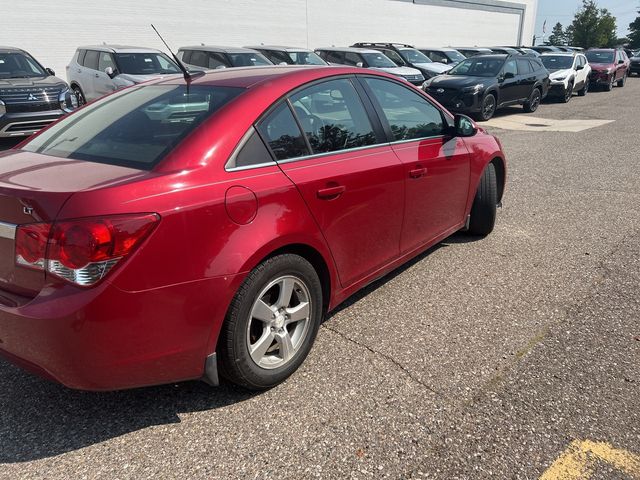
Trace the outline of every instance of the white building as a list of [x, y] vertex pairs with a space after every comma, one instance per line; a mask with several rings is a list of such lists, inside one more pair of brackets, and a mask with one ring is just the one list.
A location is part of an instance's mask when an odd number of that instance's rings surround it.
[[407, 43], [419, 46], [485, 46], [530, 44], [534, 33], [537, 0], [100, 0], [0, 0], [1, 23], [0, 44], [28, 49], [44, 66], [53, 68], [59, 76], [65, 77], [65, 68], [78, 45], [109, 43], [164, 48], [149, 25], [153, 22], [174, 50], [181, 46], [201, 43], [236, 46], [262, 43], [309, 47], [330, 46], [347, 46], [359, 41], [389, 41]]

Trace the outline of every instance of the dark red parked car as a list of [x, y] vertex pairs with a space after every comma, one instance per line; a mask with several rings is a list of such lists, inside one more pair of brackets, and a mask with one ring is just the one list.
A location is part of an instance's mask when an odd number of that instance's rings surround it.
[[0, 157], [0, 352], [21, 366], [73, 388], [96, 390], [118, 389], [200, 378], [217, 385], [219, 372], [232, 381], [253, 389], [272, 387], [296, 370], [309, 352], [323, 316], [356, 291], [465, 226], [472, 235], [491, 233], [505, 184], [505, 158], [498, 141], [463, 116], [454, 117], [418, 89], [389, 75], [360, 69], [319, 67], [256, 67], [212, 72], [191, 81], [175, 77], [127, 88], [88, 105]]
[[589, 49], [585, 54], [592, 68], [590, 79], [591, 86], [600, 86], [610, 92], [616, 84], [619, 87], [624, 87], [630, 68], [630, 61], [627, 55], [623, 49]]

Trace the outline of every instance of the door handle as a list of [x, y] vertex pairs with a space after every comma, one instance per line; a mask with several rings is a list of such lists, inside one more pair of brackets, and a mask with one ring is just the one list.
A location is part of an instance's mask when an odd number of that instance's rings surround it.
[[423, 167], [419, 167], [409, 171], [409, 176], [412, 178], [419, 178], [425, 175], [427, 171], [427, 169]]
[[100, 77], [98, 73], [96, 73], [95, 76], [95, 78], [99, 78]]
[[317, 191], [317, 197], [321, 199], [333, 199], [339, 197], [346, 190], [345, 186], [340, 185], [338, 186], [328, 187]]

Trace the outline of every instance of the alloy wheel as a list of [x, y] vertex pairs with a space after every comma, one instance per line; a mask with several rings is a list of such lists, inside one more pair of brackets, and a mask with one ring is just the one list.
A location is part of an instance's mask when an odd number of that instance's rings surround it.
[[496, 107], [496, 103], [495, 98], [491, 95], [487, 95], [484, 100], [482, 108], [482, 119], [489, 120], [494, 115]]
[[294, 276], [289, 275], [279, 277], [268, 284], [259, 294], [252, 307], [247, 329], [246, 342], [250, 356], [255, 364], [266, 369], [273, 369], [281, 367], [289, 363], [303, 344], [310, 327], [313, 307], [309, 290], [304, 281]]

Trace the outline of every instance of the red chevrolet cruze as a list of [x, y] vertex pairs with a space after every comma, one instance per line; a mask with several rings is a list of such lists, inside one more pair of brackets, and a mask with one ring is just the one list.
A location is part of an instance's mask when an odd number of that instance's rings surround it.
[[463, 227], [476, 236], [491, 233], [505, 182], [505, 158], [498, 141], [463, 116], [454, 117], [425, 94], [395, 77], [363, 69], [320, 67], [260, 67], [216, 71], [191, 80], [174, 77], [129, 88], [87, 105], [11, 151], [0, 154], [0, 353], [20, 366], [73, 388], [93, 390], [118, 389], [199, 378], [217, 385], [219, 372], [233, 382], [254, 389], [273, 387], [295, 371], [309, 353], [323, 316], [351, 294]]

